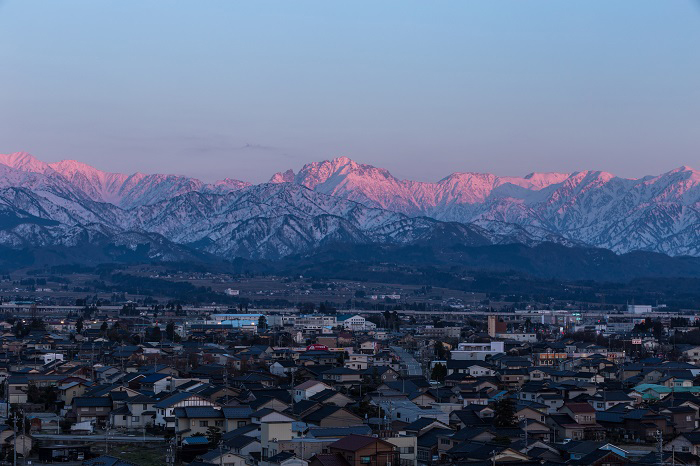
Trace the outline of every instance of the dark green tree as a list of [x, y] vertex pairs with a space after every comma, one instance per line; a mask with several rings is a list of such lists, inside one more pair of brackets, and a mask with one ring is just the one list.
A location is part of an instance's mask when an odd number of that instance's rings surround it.
[[78, 334], [82, 333], [84, 326], [84, 321], [83, 317], [79, 317], [76, 322], [76, 323], [75, 327]]
[[431, 374], [431, 379], [436, 381], [443, 382], [445, 379], [447, 375], [447, 369], [443, 364], [439, 363], [437, 363], [433, 368]]
[[517, 421], [515, 417], [515, 405], [511, 397], [505, 396], [494, 404], [494, 408], [493, 425], [497, 427], [514, 427], [517, 425]]
[[435, 341], [434, 348], [434, 354], [437, 358], [438, 359], [442, 360], [446, 359], [447, 352], [442, 342], [440, 341]]
[[267, 321], [265, 316], [263, 315], [261, 315], [258, 320], [258, 328], [262, 330], [268, 329], [267, 328]]
[[217, 447], [222, 436], [221, 430], [219, 427], [209, 426], [206, 432], [206, 436], [209, 441], [210, 447]]
[[159, 326], [154, 326], [151, 331], [151, 335], [150, 337], [151, 341], [160, 341], [162, 337], [161, 331]]

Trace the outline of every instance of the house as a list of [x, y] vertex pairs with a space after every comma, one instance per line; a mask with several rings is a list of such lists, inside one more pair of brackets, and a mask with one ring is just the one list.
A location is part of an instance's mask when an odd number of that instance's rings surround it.
[[417, 459], [420, 464], [428, 464], [432, 463], [434, 458], [439, 456], [439, 446], [440, 438], [453, 433], [452, 429], [448, 428], [433, 427], [423, 431], [420, 435], [417, 436]]
[[58, 399], [64, 402], [65, 405], [71, 405], [74, 397], [82, 396], [87, 389], [87, 385], [82, 382], [73, 381], [67, 383], [58, 385]]
[[694, 346], [685, 350], [681, 352], [689, 362], [697, 366], [700, 366], [700, 346]]
[[309, 399], [313, 396], [325, 390], [332, 390], [331, 386], [325, 383], [315, 380], [309, 380], [294, 387], [294, 400], [299, 401]]
[[329, 389], [330, 390], [325, 390], [314, 395], [309, 398], [312, 401], [327, 404], [344, 407], [355, 402], [353, 399], [339, 392]]
[[337, 320], [338, 324], [342, 325], [344, 329], [352, 331], [364, 331], [376, 329], [376, 325], [371, 322], [367, 321], [364, 317], [357, 315], [338, 315]]
[[113, 410], [110, 414], [110, 424], [113, 428], [125, 430], [140, 430], [154, 425], [156, 414], [155, 405], [156, 401], [152, 398], [146, 395], [139, 394], [131, 397], [128, 397], [119, 408]]
[[207, 406], [182, 406], [174, 408], [173, 412], [175, 419], [175, 430], [178, 435], [183, 436], [189, 436], [206, 435], [209, 428], [217, 428], [223, 432], [226, 428], [226, 424], [221, 407]]
[[[534, 463], [526, 463], [529, 459], [528, 455], [524, 454], [513, 448], [509, 448], [493, 444], [485, 444], [481, 442], [465, 441], [454, 447], [446, 452], [446, 459], [448, 463], [475, 463], [484, 465], [501, 463], [506, 464], [517, 464], [521, 463], [528, 464]], [[535, 464], [541, 464], [538, 460]]]
[[[261, 435], [260, 440], [262, 449], [261, 452], [261, 459], [265, 462], [269, 457], [273, 457], [280, 452], [277, 450], [277, 442], [283, 440], [290, 440], [294, 437], [294, 433], [292, 429], [292, 423], [295, 422], [295, 419], [285, 414], [271, 410], [266, 410], [257, 414], [261, 430]], [[253, 414], [253, 418], [257, 415]]]
[[198, 395], [186, 392], [178, 392], [161, 400], [154, 405], [156, 412], [155, 425], [165, 428], [172, 429], [176, 428], [174, 413], [175, 408], [190, 406], [214, 406], [214, 403]]
[[41, 431], [42, 433], [61, 434], [61, 429], [60, 425], [61, 417], [53, 413], [27, 413], [26, 418], [29, 422], [31, 431]]
[[573, 464], [583, 466], [620, 466], [628, 464], [632, 462], [630, 459], [623, 456], [614, 451], [600, 448], [584, 456], [579, 460], [574, 462]]
[[395, 370], [388, 366], [375, 366], [377, 365], [365, 369], [362, 373], [362, 377], [367, 381], [371, 383], [390, 382], [396, 382], [399, 378], [399, 373]]
[[308, 466], [309, 462], [303, 459], [298, 457], [293, 453], [285, 451], [283, 451], [272, 457], [268, 458], [267, 462], [266, 462], [268, 466]]
[[260, 439], [258, 437], [242, 434], [229, 437], [226, 433], [222, 437], [224, 445], [234, 453], [244, 457], [259, 456], [262, 450]]
[[337, 367], [321, 373], [323, 380], [336, 386], [343, 385], [347, 386], [360, 383], [361, 379], [361, 373], [358, 371], [344, 367]]
[[687, 406], [673, 406], [661, 410], [660, 414], [667, 416], [674, 427], [675, 433], [692, 432], [695, 428], [697, 414], [694, 408]]
[[313, 411], [302, 418], [303, 421], [311, 425], [311, 424], [322, 427], [340, 427], [356, 425], [361, 425], [364, 420], [353, 413], [346, 409], [338, 406], [327, 405]]
[[86, 421], [95, 421], [100, 425], [104, 425], [106, 422], [113, 407], [112, 400], [108, 397], [91, 397], [85, 396], [83, 397], [77, 397], [73, 398], [73, 411], [75, 414], [78, 423]]
[[697, 456], [700, 456], [700, 432], [686, 432], [688, 433], [683, 433], [677, 436], [672, 440], [664, 445], [664, 451], [674, 451], [678, 452], [691, 453]]
[[8, 402], [12, 404], [23, 404], [27, 403], [27, 393], [29, 385], [29, 380], [26, 376], [20, 375], [12, 375], [5, 380], [7, 380]]
[[373, 403], [380, 406], [385, 412], [388, 419], [395, 421], [399, 421], [407, 423], [411, 423], [421, 418], [435, 419], [445, 424], [449, 424], [449, 414], [438, 409], [432, 408], [428, 409], [422, 408], [410, 401], [406, 400], [389, 400], [376, 398]]
[[411, 435], [398, 435], [400, 436], [388, 437], [385, 440], [395, 446], [399, 453], [400, 465], [407, 466], [418, 466], [418, 437]]
[[466, 360], [448, 360], [446, 365], [448, 375], [455, 373], [469, 375], [476, 377], [489, 376], [494, 376], [495, 372], [494, 368], [488, 364], [482, 361]]
[[208, 464], [232, 466], [247, 466], [246, 458], [231, 451], [225, 448], [217, 448], [197, 457], [199, 460]]
[[356, 370], [362, 371], [366, 370], [369, 366], [371, 361], [371, 356], [366, 354], [359, 353], [350, 354], [345, 362], [344, 366], [351, 369]]
[[619, 390], [604, 390], [606, 391], [599, 392], [589, 399], [588, 402], [596, 411], [606, 411], [619, 404], [625, 406], [629, 406], [635, 401], [623, 391]]
[[279, 360], [272, 363], [269, 368], [271, 374], [281, 377], [285, 377], [289, 376], [298, 369], [298, 368], [295, 362], [290, 360]]
[[[393, 444], [381, 439], [369, 436], [356, 435], [352, 434], [345, 437], [333, 443], [328, 446], [329, 453], [341, 458], [351, 466], [361, 466], [369, 464], [373, 466], [388, 466], [400, 464], [398, 450]], [[312, 458], [310, 465], [315, 466]]]
[[309, 466], [350, 466], [346, 459], [338, 454], [316, 454], [310, 458], [309, 462]]

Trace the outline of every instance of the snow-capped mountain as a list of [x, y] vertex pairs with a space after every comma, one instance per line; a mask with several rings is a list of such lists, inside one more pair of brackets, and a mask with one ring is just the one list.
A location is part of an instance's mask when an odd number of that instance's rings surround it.
[[478, 225], [490, 232], [502, 234], [513, 232], [516, 225], [524, 229], [529, 237], [544, 241], [562, 237], [575, 243], [607, 248], [620, 253], [635, 250], [650, 250], [675, 255], [700, 255], [700, 172], [684, 166], [661, 175], [634, 179], [621, 178], [605, 172], [586, 171], [569, 174], [553, 173], [534, 173], [521, 178], [472, 173], [455, 173], [435, 183], [428, 183], [397, 179], [385, 170], [357, 163], [345, 157], [307, 165], [294, 176], [289, 172], [273, 176], [270, 182], [292, 182], [329, 195], [341, 197], [365, 204], [411, 215], [422, 215], [444, 221], [453, 221]]
[[107, 242], [130, 235], [136, 238], [161, 238], [221, 257], [276, 258], [313, 249], [332, 242], [401, 244], [429, 241], [436, 236], [469, 245], [486, 245], [492, 242], [479, 227], [438, 221], [424, 217], [416, 218], [385, 210], [369, 208], [354, 202], [314, 192], [304, 187], [291, 184], [263, 184], [221, 194], [204, 193], [192, 191], [158, 203], [125, 209], [107, 203], [87, 202], [83, 205], [77, 205], [69, 199], [48, 198], [25, 188], [7, 188], [0, 190], [0, 245], [17, 248], [55, 246], [75, 246]]
[[[0, 154], [0, 174], [0, 187], [34, 187], [28, 183], [38, 184], [46, 183], [46, 190], [55, 190], [54, 186], [60, 186], [63, 192], [67, 190], [80, 197], [86, 197], [94, 201], [110, 203], [125, 208], [130, 208], [143, 205], [153, 204], [165, 199], [192, 191], [223, 193], [243, 188], [251, 184], [242, 181], [227, 179], [210, 184], [205, 183], [197, 179], [178, 175], [150, 174], [135, 173], [130, 175], [106, 172], [75, 160], [65, 160], [55, 163], [47, 164], [26, 153], [21, 152], [6, 155]], [[12, 177], [5, 175], [9, 169], [13, 173]]]
[[0, 246], [19, 248], [108, 244], [134, 250], [143, 241], [154, 244], [149, 253], [153, 258], [174, 258], [194, 249], [220, 257], [278, 258], [334, 243], [414, 244], [418, 243], [479, 245], [517, 243], [532, 245], [547, 241], [570, 246], [590, 245], [618, 251], [647, 250], [676, 255], [700, 255], [700, 172], [684, 167], [656, 176], [628, 180], [605, 172], [535, 173], [522, 177], [502, 177], [490, 174], [456, 173], [434, 183], [399, 180], [384, 169], [357, 163], [345, 157], [305, 165], [297, 174], [290, 170], [274, 175], [267, 184], [255, 185], [231, 179], [210, 183], [179, 175], [108, 173], [73, 160], [47, 164], [25, 153], [0, 155]]

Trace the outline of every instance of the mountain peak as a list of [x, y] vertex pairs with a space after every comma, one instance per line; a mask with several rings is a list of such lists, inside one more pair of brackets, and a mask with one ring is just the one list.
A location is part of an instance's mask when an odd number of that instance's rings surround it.
[[286, 170], [288, 171], [282, 172], [277, 172], [270, 178], [269, 183], [290, 183], [294, 182], [295, 178], [295, 172], [291, 169]]
[[667, 173], [681, 173], [688, 172], [694, 174], [700, 173], [698, 170], [693, 169], [693, 168], [686, 165], [677, 168]]
[[77, 173], [80, 173], [86, 175], [93, 175], [104, 172], [92, 166], [85, 163], [74, 160], [63, 160], [59, 162], [48, 164], [51, 168], [65, 176], [71, 176]]
[[341, 156], [339, 157], [333, 158], [330, 162], [334, 165], [352, 165], [357, 166], [358, 164], [353, 160], [346, 156]]
[[51, 167], [46, 163], [38, 159], [26, 152], [17, 152], [9, 154], [0, 154], [0, 163], [21, 171], [47, 174], [53, 171]]

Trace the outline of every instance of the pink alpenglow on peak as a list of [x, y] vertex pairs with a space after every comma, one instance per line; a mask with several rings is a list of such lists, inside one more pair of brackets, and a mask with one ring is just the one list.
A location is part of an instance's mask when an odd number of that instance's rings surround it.
[[17, 153], [5, 154], [0, 154], [0, 164], [2, 164], [21, 171], [36, 173], [50, 173], [52, 170], [48, 163], [43, 162], [26, 152], [15, 152]]
[[290, 183], [294, 182], [295, 176], [294, 170], [290, 169], [284, 172], [280, 172], [276, 173], [270, 178], [269, 183]]
[[0, 154], [0, 164], [22, 173], [32, 174], [35, 181], [27, 182], [28, 186], [53, 186], [46, 191], [53, 192], [60, 187], [61, 192], [68, 191], [79, 197], [86, 197], [94, 201], [109, 203], [125, 208], [129, 208], [155, 203], [173, 196], [192, 191], [223, 193], [241, 189], [251, 184], [228, 178], [208, 185], [197, 179], [178, 175], [166, 175], [158, 174], [148, 175], [138, 172], [130, 175], [103, 171], [81, 162], [73, 160], [65, 160], [48, 164], [24, 152], [10, 154]]
[[[255, 186], [229, 178], [209, 184], [188, 176], [137, 173], [130, 175], [105, 172], [80, 162], [69, 160], [47, 164], [26, 153], [0, 155], [0, 205], [17, 205], [19, 211], [38, 216], [51, 214], [50, 219], [70, 226], [91, 225], [91, 234], [104, 235], [128, 226], [185, 242], [204, 240], [225, 241], [243, 221], [268, 222], [293, 230], [301, 226], [286, 224], [288, 216], [303, 211], [326, 212], [321, 223], [337, 223], [336, 238], [357, 237], [358, 233], [343, 222], [349, 218], [357, 225], [369, 228], [387, 227], [385, 221], [405, 222], [408, 217], [434, 226], [435, 220], [476, 226], [483, 233], [493, 235], [493, 242], [503, 241], [503, 235], [531, 244], [541, 241], [557, 241], [566, 244], [589, 245], [624, 252], [641, 249], [671, 254], [700, 255], [700, 172], [685, 166], [657, 175], [636, 179], [619, 177], [603, 171], [582, 171], [571, 173], [533, 173], [520, 177], [468, 172], [454, 173], [436, 182], [422, 182], [395, 178], [388, 170], [356, 162], [347, 157], [305, 164], [297, 174], [291, 170], [274, 174], [268, 183]], [[228, 219], [227, 227], [194, 237], [192, 230], [211, 228], [217, 221], [199, 213], [214, 209], [213, 217]], [[21, 200], [30, 195], [58, 205], [37, 208], [38, 203]], [[20, 234], [10, 234], [7, 240], [19, 245], [28, 240]], [[195, 214], [200, 215], [198, 223], [185, 227], [184, 222]], [[171, 230], [162, 230], [160, 225], [170, 225]], [[257, 225], [262, 232], [272, 227]], [[234, 208], [236, 213], [216, 209]], [[282, 249], [286, 239], [279, 237]], [[43, 234], [41, 242], [51, 235]]]

